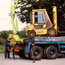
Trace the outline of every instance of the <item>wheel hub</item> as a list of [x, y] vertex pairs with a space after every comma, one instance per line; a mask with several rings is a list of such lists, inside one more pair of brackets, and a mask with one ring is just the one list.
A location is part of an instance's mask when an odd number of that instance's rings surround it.
[[50, 30], [50, 33], [53, 34], [56, 32], [54, 30]]
[[35, 54], [36, 57], [39, 53], [39, 51], [35, 51], [34, 55]]
[[33, 34], [30, 34], [30, 36], [33, 36]]
[[54, 50], [51, 50], [50, 54], [53, 55], [55, 53]]

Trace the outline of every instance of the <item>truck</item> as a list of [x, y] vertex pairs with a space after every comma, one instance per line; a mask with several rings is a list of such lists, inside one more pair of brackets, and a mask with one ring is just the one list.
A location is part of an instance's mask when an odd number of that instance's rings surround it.
[[[58, 54], [65, 54], [65, 36], [57, 37], [48, 37], [44, 36], [46, 37], [40, 37], [30, 38], [32, 39], [28, 38], [24, 38], [24, 40], [23, 44], [19, 43], [20, 42], [17, 43], [15, 42], [17, 44], [13, 45], [12, 45], [12, 49], [14, 45], [15, 47], [15, 54], [20, 55], [18, 56], [22, 58], [26, 57], [31, 59], [35, 58], [35, 60], [39, 60], [43, 58], [44, 55], [45, 58], [52, 59], [56, 59], [58, 56]], [[11, 41], [10, 40], [10, 44], [13, 44], [15, 43]], [[23, 39], [23, 38], [22, 37], [22, 39]]]
[[[12, 14], [11, 19], [13, 31], [13, 32], [14, 33], [9, 35], [8, 40], [10, 40], [10, 43], [8, 44], [10, 44], [12, 49], [14, 49], [15, 53], [13, 54], [16, 54], [20, 56], [21, 58], [26, 57], [33, 59], [39, 60], [42, 59], [43, 55], [44, 56], [49, 59], [56, 59], [58, 55], [58, 53], [65, 54], [65, 36], [53, 36], [57, 34], [57, 10], [56, 6], [53, 6], [53, 10], [54, 24], [54, 28], [53, 25], [51, 23], [49, 18], [45, 9], [32, 10], [33, 15], [32, 19], [34, 23], [34, 12], [37, 12], [38, 10], [38, 20], [40, 20], [42, 23], [42, 18], [39, 19], [39, 16], [42, 17], [44, 14], [44, 18], [45, 18], [44, 11], [46, 15], [47, 16], [45, 20], [47, 20], [47, 24], [49, 22], [48, 26], [49, 24], [49, 26], [50, 27], [46, 28], [47, 26], [45, 22], [43, 25], [41, 23], [37, 24], [31, 24], [26, 26], [31, 26], [29, 27], [27, 27], [26, 31], [26, 34], [29, 32], [27, 32], [28, 30], [32, 30], [29, 28], [32, 28], [33, 31], [35, 26], [35, 29], [36, 27], [37, 32], [43, 31], [42, 27], [43, 29], [43, 26], [45, 31], [46, 31], [44, 34], [47, 34], [47, 29], [48, 31], [49, 29], [52, 30], [48, 33], [52, 36], [35, 36], [37, 35], [34, 36], [33, 34], [29, 33], [30, 34], [31, 35], [24, 38], [20, 38], [17, 32], [18, 32], [18, 28], [17, 21], [16, 22], [16, 28], [14, 22], [14, 21], [16, 9], [18, 2], [18, 0], [16, 0], [15, 4], [12, 4], [11, 7], [11, 12]], [[43, 32], [39, 33], [42, 34], [42, 33]], [[51, 31], [51, 35], [50, 33]], [[36, 14], [37, 16], [37, 13]]]

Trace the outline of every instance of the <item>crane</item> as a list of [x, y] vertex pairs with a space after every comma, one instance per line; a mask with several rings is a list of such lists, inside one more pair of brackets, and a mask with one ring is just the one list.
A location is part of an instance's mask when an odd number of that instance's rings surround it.
[[[16, 25], [14, 20], [15, 18], [16, 10], [19, 0], [11, 0], [11, 20], [13, 32], [13, 34], [9, 34], [9, 40], [11, 38], [18, 42], [19, 42], [23, 43], [23, 39], [20, 39], [17, 33], [18, 33], [18, 23], [16, 19]], [[14, 43], [12, 44], [17, 44], [15, 43]]]

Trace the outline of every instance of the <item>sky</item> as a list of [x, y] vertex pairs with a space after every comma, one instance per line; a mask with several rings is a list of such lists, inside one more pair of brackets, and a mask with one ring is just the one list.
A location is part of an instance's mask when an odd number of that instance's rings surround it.
[[[10, 10], [11, 0], [0, 0], [0, 31], [6, 30], [9, 31], [7, 30], [12, 30], [11, 17], [10, 15], [9, 17]], [[22, 30], [26, 25], [26, 23], [24, 23], [18, 22], [18, 24], [19, 28], [18, 26], [19, 30]]]

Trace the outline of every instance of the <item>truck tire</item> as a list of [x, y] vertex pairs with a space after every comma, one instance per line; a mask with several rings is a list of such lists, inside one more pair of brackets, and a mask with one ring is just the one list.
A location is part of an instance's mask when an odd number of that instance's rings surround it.
[[46, 55], [46, 51], [47, 47], [45, 47], [43, 53], [44, 57], [47, 58]]
[[35, 37], [36, 35], [35, 31], [29, 31], [28, 34], [29, 37]]
[[20, 50], [18, 54], [20, 58], [25, 58], [24, 51], [25, 50]]
[[30, 54], [31, 59], [33, 59], [33, 55], [35, 60], [40, 60], [42, 58], [43, 54], [43, 49], [41, 47], [37, 46], [33, 46], [31, 49]]
[[45, 52], [47, 58], [50, 59], [56, 59], [58, 55], [58, 51], [56, 47], [54, 46], [51, 46], [47, 47], [47, 48]]
[[56, 30], [52, 27], [48, 29], [48, 35], [51, 36], [56, 36]]

